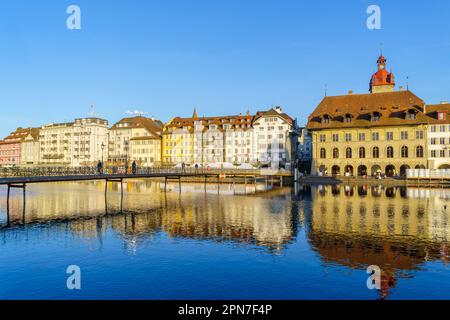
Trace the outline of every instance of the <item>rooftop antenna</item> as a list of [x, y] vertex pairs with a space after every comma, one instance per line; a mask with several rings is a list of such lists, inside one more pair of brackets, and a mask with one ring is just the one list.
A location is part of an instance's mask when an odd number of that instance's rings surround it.
[[409, 91], [409, 76], [406, 77], [406, 83], [407, 81], [406, 85], [407, 83], [407, 91]]
[[380, 43], [380, 56], [383, 56], [383, 43]]
[[327, 91], [328, 87], [327, 89], [327, 84], [325, 84], [325, 97], [327, 97]]

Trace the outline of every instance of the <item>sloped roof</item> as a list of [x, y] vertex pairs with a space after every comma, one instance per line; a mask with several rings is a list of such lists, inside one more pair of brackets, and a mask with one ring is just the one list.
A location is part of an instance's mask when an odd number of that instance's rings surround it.
[[0, 141], [0, 144], [8, 144], [21, 143], [30, 135], [32, 136], [35, 141], [39, 138], [39, 133], [40, 129], [38, 128], [24, 128], [18, 127], [14, 132], [10, 133], [7, 137]]
[[131, 117], [122, 119], [111, 127], [111, 130], [117, 130], [137, 128], [143, 128], [155, 135], [160, 136], [162, 131], [163, 126], [162, 122], [158, 120], [154, 120], [146, 117], [139, 116], [137, 117]]
[[[367, 127], [409, 124], [428, 123], [428, 118], [424, 112], [425, 102], [410, 91], [400, 91], [379, 93], [359, 94], [355, 94], [325, 97], [315, 110], [309, 117], [307, 128], [311, 130], [318, 129], [336, 128], [357, 127]], [[416, 111], [416, 119], [405, 119], [403, 114], [411, 110]], [[379, 121], [370, 121], [370, 115], [377, 113], [381, 116]], [[352, 121], [348, 123], [342, 120], [344, 115], [351, 115]], [[330, 118], [329, 123], [324, 123], [319, 120], [327, 116]]]

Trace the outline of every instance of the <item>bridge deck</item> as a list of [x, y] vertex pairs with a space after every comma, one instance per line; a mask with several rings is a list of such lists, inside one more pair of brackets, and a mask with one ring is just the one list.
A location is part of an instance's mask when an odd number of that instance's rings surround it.
[[[253, 172], [253, 173], [244, 172], [240, 173], [226, 173], [212, 172], [190, 173], [173, 172], [165, 173], [158, 173], [132, 174], [125, 174], [81, 175], [51, 176], [20, 177], [0, 178], [0, 185], [13, 185], [42, 183], [63, 182], [89, 181], [104, 180], [114, 180], [154, 178], [172, 178], [195, 177], [219, 177], [224, 174], [228, 177], [260, 177], [269, 176], [266, 174]], [[269, 175], [272, 176], [285, 176], [282, 174]]]

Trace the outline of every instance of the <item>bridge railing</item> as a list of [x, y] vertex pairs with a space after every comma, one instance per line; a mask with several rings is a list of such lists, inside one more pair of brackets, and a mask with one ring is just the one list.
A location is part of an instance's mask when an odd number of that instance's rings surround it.
[[[238, 175], [288, 175], [291, 173], [287, 171], [283, 171], [260, 169], [223, 169], [201, 168], [195, 168], [189, 167], [184, 169], [180, 168], [166, 167], [138, 167], [136, 171], [136, 175], [163, 174], [193, 174], [191, 175], [197, 174], [201, 175], [205, 174]], [[0, 169], [0, 178], [27, 177], [54, 176], [74, 176], [97, 175], [99, 174], [97, 167], [36, 167], [32, 168], [16, 167], [5, 167]], [[133, 174], [131, 167], [127, 168], [114, 166], [116, 167], [108, 167], [104, 168], [102, 174], [115, 175]]]

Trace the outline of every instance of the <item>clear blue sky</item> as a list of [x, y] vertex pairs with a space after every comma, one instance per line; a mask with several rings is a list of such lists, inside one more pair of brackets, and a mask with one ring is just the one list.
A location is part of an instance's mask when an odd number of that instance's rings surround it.
[[[329, 95], [344, 94], [351, 89], [359, 93], [367, 92], [370, 75], [377, 68], [375, 63], [382, 42], [384, 54], [395, 74], [398, 85], [406, 85], [406, 76], [410, 76], [410, 89], [430, 104], [450, 99], [450, 0], [418, 1], [384, 1], [343, 0], [339, 1], [229, 0], [129, 0], [125, 1], [113, 0], [3, 0], [0, 12], [0, 95], [1, 117], [0, 136], [4, 136], [19, 126], [34, 126], [86, 116], [93, 102], [96, 106], [96, 112], [112, 122], [119, 120], [127, 109], [143, 110], [165, 122], [175, 115], [190, 116], [195, 105], [200, 115], [238, 114], [249, 109], [253, 112], [278, 104], [302, 123], [323, 97], [326, 83]], [[66, 8], [71, 4], [80, 5], [82, 12], [82, 31], [71, 31], [66, 28]], [[382, 30], [368, 30], [366, 26], [366, 10], [369, 4], [378, 4], [382, 10]]]

